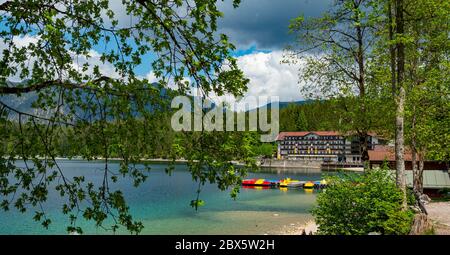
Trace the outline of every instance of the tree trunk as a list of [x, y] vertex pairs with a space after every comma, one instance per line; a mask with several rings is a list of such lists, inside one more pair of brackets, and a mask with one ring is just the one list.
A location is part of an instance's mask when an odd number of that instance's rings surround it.
[[[393, 98], [395, 98], [396, 90], [396, 49], [393, 44], [389, 44], [390, 58], [391, 79], [391, 83], [392, 91]], [[389, 40], [392, 41], [394, 40], [394, 33], [393, 14], [393, 10], [391, 0], [389, 0], [388, 3], [388, 11], [389, 31]]]
[[417, 154], [413, 151], [413, 170], [413, 189], [414, 193], [419, 193], [417, 194], [422, 195], [423, 193], [423, 160], [422, 160], [419, 155], [419, 168], [417, 165], [417, 161], [416, 156]]
[[404, 31], [404, 19], [403, 15], [404, 9], [403, 4], [403, 0], [395, 0], [395, 17], [397, 40], [396, 44], [397, 52], [396, 64], [397, 68], [397, 80], [396, 82], [397, 88], [395, 100], [397, 105], [396, 110], [396, 129], [395, 144], [396, 172], [396, 177], [397, 185], [403, 193], [403, 199], [402, 206], [403, 210], [407, 210], [406, 191], [405, 164], [404, 159], [404, 106], [406, 94], [404, 86], [405, 54], [405, 47], [403, 42], [399, 40], [399, 35], [403, 35]]
[[418, 193], [420, 196], [421, 192], [419, 192], [418, 187], [419, 173], [417, 163], [417, 153], [416, 132], [416, 117], [415, 106], [413, 106], [413, 114], [411, 124], [411, 150], [412, 156], [411, 161], [412, 165], [413, 177], [413, 189], [414, 193]]
[[415, 215], [412, 227], [409, 234], [412, 235], [421, 235], [426, 234], [426, 233], [431, 231], [433, 226], [431, 221], [428, 219], [427, 215], [423, 213], [420, 213]]
[[421, 195], [422, 193], [423, 195], [423, 180], [424, 162], [424, 153], [422, 152], [420, 153], [419, 154], [419, 168], [418, 173], [417, 188]]
[[369, 164], [368, 144], [368, 137], [367, 133], [363, 133], [365, 134], [361, 134], [359, 138], [359, 142], [361, 155], [361, 161], [362, 161], [364, 165], [364, 169], [368, 168]]
[[[411, 139], [412, 166], [413, 176], [413, 193], [415, 197], [417, 203], [422, 213], [427, 214], [427, 212], [424, 204], [422, 200], [423, 189], [422, 188], [422, 172], [419, 170], [423, 169], [423, 164], [421, 165], [421, 169], [417, 165], [417, 158], [418, 152], [417, 148], [416, 125], [416, 118], [415, 105], [413, 108], [413, 114], [411, 130], [412, 134]], [[420, 160], [421, 163], [424, 160]]]
[[404, 105], [405, 91], [403, 87], [400, 87], [399, 90], [400, 90], [399, 94], [396, 99], [397, 103], [396, 118], [396, 128], [395, 147], [396, 169], [396, 177], [397, 185], [403, 193], [403, 207], [405, 210], [407, 206], [406, 201], [406, 182], [405, 173], [404, 150], [404, 116], [403, 118], [404, 110]]
[[[363, 33], [362, 29], [360, 25], [356, 25], [356, 34], [358, 47], [357, 52], [356, 60], [358, 64], [358, 70], [359, 74], [358, 79], [359, 95], [360, 101], [361, 99], [360, 106], [361, 116], [367, 116], [366, 102], [365, 73], [365, 65], [364, 46]], [[367, 169], [369, 165], [368, 144], [368, 131], [367, 124], [365, 123], [363, 125], [362, 131], [359, 135], [359, 141], [361, 157], [361, 161], [363, 162], [364, 169]], [[357, 17], [356, 20], [357, 23], [361, 23], [359, 17]], [[355, 2], [355, 9], [360, 7]]]

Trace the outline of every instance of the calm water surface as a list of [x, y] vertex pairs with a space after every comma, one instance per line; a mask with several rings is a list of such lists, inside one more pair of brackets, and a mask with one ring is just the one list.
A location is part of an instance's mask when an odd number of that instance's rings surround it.
[[[134, 188], [129, 180], [117, 182], [112, 189], [122, 189], [135, 219], [143, 222], [144, 226], [143, 234], [254, 234], [275, 233], [285, 225], [296, 224], [301, 224], [311, 219], [310, 210], [315, 204], [317, 191], [307, 192], [303, 190], [257, 189], [250, 189], [242, 188], [236, 200], [231, 199], [228, 191], [221, 191], [214, 185], [207, 185], [202, 188], [201, 197], [206, 203], [196, 211], [189, 205], [190, 201], [196, 197], [197, 184], [193, 180], [185, 165], [177, 165], [171, 176], [165, 173], [166, 164], [153, 164], [147, 181], [138, 188]], [[66, 229], [68, 222], [67, 216], [61, 213], [61, 198], [54, 192], [50, 192], [48, 201], [44, 208], [53, 221], [48, 231], [32, 219], [33, 209], [24, 214], [18, 213], [15, 209], [8, 212], [0, 211], [0, 234], [66, 234]], [[103, 178], [104, 162], [71, 161], [63, 160], [58, 162], [67, 176], [75, 176], [86, 175], [86, 180], [100, 183]], [[303, 180], [318, 180], [322, 177], [320, 173], [283, 174], [265, 172], [249, 173], [250, 178], [258, 178], [279, 179], [287, 177]], [[78, 220], [78, 224], [82, 227], [86, 234], [109, 234], [105, 230], [98, 228], [91, 222]], [[109, 167], [113, 170], [118, 170], [118, 163], [112, 163]], [[118, 233], [127, 233], [124, 229]]]

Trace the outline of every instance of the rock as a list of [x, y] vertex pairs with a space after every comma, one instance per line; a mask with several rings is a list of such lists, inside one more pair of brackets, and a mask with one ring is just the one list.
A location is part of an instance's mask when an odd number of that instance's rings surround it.
[[276, 217], [280, 215], [276, 213], [272, 215]]
[[311, 222], [307, 222], [305, 226], [304, 230], [307, 235], [313, 235], [318, 231], [318, 227], [315, 223], [314, 221], [309, 221]]
[[414, 211], [414, 213], [417, 213], [415, 214], [420, 213], [422, 212], [419, 206], [415, 205], [416, 206], [409, 206], [410, 209]]
[[428, 204], [431, 200], [428, 195], [424, 194], [423, 194], [421, 195], [420, 195], [419, 199], [421, 200], [423, 204]]

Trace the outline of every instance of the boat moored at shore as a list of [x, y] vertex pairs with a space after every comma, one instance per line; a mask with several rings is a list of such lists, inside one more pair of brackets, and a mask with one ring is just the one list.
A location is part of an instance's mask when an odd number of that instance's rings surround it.
[[326, 188], [327, 183], [326, 180], [314, 181], [306, 181], [294, 180], [290, 178], [287, 178], [279, 180], [258, 179], [254, 178], [255, 179], [246, 179], [242, 181], [242, 186], [247, 187], [260, 187], [275, 188], [277, 187], [286, 189], [287, 188], [294, 188], [315, 189], [321, 189]]

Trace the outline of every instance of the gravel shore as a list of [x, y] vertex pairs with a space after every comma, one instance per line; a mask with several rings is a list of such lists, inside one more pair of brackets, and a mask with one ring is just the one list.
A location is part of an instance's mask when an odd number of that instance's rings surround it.
[[428, 204], [427, 203], [426, 207], [428, 214], [428, 216], [431, 220], [433, 222], [435, 233], [439, 235], [450, 235], [450, 202], [432, 202]]
[[284, 225], [281, 229], [269, 234], [282, 235], [301, 235], [304, 233], [309, 234], [313, 234], [318, 231], [317, 230], [317, 226], [314, 221], [312, 221], [312, 220], [305, 223], [299, 223], [299, 222], [288, 224], [290, 225]]

